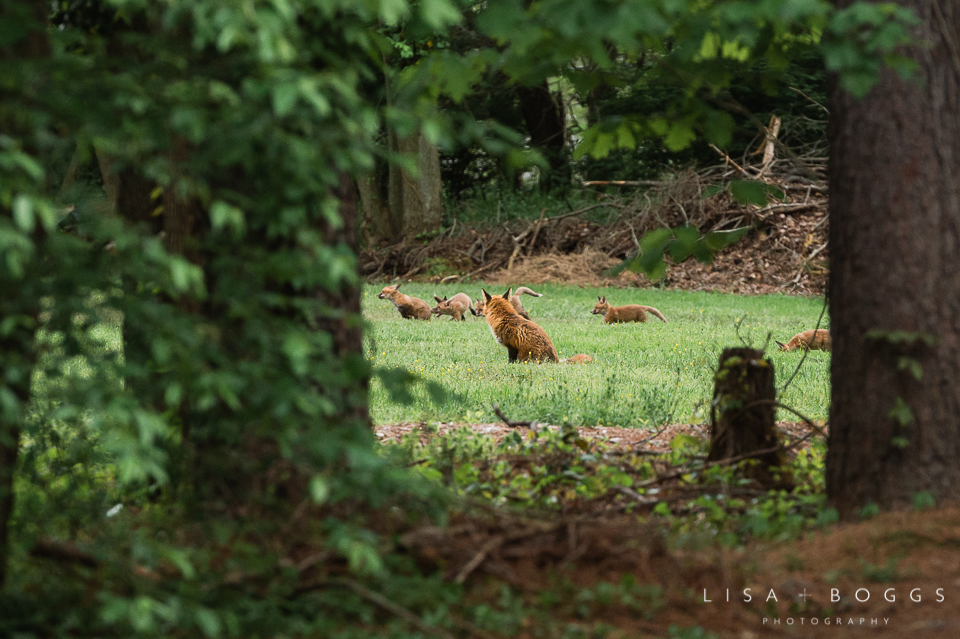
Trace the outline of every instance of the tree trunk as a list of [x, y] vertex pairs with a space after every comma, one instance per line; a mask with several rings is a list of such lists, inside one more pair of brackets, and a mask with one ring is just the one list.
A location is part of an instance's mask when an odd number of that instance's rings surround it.
[[756, 458], [758, 463], [748, 471], [747, 475], [765, 485], [783, 485], [784, 481], [772, 474], [769, 467], [783, 467], [782, 451], [769, 449], [778, 447], [779, 443], [775, 427], [775, 374], [772, 362], [763, 358], [763, 351], [749, 348], [725, 348], [721, 355], [715, 379], [715, 390], [712, 404], [711, 443], [707, 461], [717, 461], [767, 451]]
[[929, 492], [938, 502], [960, 498], [960, 188], [960, 8], [951, 2], [910, 0], [899, 3], [914, 9], [921, 20], [913, 42], [930, 44], [909, 51], [919, 63], [918, 78], [904, 81], [888, 70], [866, 98], [857, 101], [832, 81], [830, 89], [830, 238], [831, 251], [830, 304], [833, 353], [831, 369], [832, 395], [826, 484], [830, 501], [846, 519], [871, 502], [886, 510], [909, 507], [919, 492]]
[[438, 148], [420, 133], [400, 139], [391, 133], [390, 138], [391, 150], [415, 158], [417, 167], [415, 175], [391, 163], [389, 170], [389, 207], [393, 232], [405, 238], [412, 238], [420, 233], [433, 231], [439, 228], [442, 222], [442, 189]]
[[392, 215], [381, 186], [381, 172], [375, 171], [361, 175], [357, 180], [357, 188], [363, 211], [363, 217], [366, 227], [367, 233], [373, 241], [384, 240], [394, 238], [400, 235], [400, 228], [394, 228]]
[[[37, 358], [35, 331], [40, 311], [39, 298], [42, 293], [30, 285], [42, 277], [38, 272], [43, 266], [42, 252], [46, 249], [41, 246], [38, 251], [41, 255], [25, 264], [26, 273], [12, 281], [0, 282], [0, 307], [5, 318], [17, 319], [0, 339], [0, 369], [3, 373], [0, 389], [7, 391], [6, 400], [0, 410], [0, 591], [5, 587], [8, 566], [9, 550], [9, 521], [15, 509], [15, 490], [14, 485], [19, 449], [21, 428], [31, 397], [31, 382]], [[34, 21], [27, 25], [13, 21], [12, 31], [6, 35], [14, 46], [0, 46], [0, 64], [10, 60], [16, 64], [28, 59], [44, 58], [50, 54], [50, 48], [46, 30], [49, 5], [41, 0], [32, 0], [19, 17], [30, 15]], [[31, 154], [33, 141], [29, 124], [0, 116], [0, 133], [24, 142], [24, 151]], [[9, 39], [10, 35], [17, 36], [24, 25], [29, 30], [22, 41]], [[8, 217], [13, 213], [0, 202], [0, 216]], [[0, 102], [10, 98], [0, 86]], [[42, 234], [38, 233], [33, 236], [38, 245], [43, 241]], [[0, 9], [0, 22], [8, 19]]]
[[541, 152], [549, 164], [549, 169], [541, 171], [540, 186], [544, 191], [569, 184], [570, 168], [564, 153], [565, 141], [565, 116], [562, 102], [551, 93], [547, 82], [543, 81], [539, 86], [517, 87], [517, 95], [519, 99], [522, 113], [531, 139], [531, 146]]

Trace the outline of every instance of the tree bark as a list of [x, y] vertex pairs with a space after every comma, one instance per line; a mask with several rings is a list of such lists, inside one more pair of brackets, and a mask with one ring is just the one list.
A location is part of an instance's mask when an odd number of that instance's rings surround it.
[[763, 351], [749, 348], [725, 348], [721, 355], [715, 379], [715, 388], [712, 406], [711, 435], [708, 461], [718, 461], [768, 450], [757, 458], [757, 464], [747, 471], [747, 475], [764, 485], [783, 485], [791, 483], [770, 472], [770, 466], [783, 467], [782, 451], [770, 451], [779, 445], [775, 424], [775, 373], [772, 361], [763, 357]]
[[400, 139], [391, 133], [390, 138], [391, 150], [415, 158], [417, 164], [416, 175], [392, 163], [389, 169], [389, 207], [393, 232], [405, 238], [412, 238], [421, 233], [438, 229], [442, 222], [442, 187], [440, 176], [439, 149], [420, 133]]
[[363, 174], [357, 178], [357, 188], [363, 211], [363, 219], [366, 225], [367, 233], [374, 241], [391, 239], [400, 235], [400, 229], [394, 227], [390, 209], [385, 196], [381, 188], [381, 172], [374, 171]]
[[960, 499], [960, 186], [960, 7], [944, 0], [903, 0], [899, 4], [912, 8], [922, 20], [913, 42], [930, 44], [908, 51], [919, 62], [918, 77], [907, 81], [886, 70], [879, 84], [861, 101], [850, 96], [832, 79], [830, 89], [830, 231], [831, 259], [830, 290], [831, 332], [834, 346], [831, 369], [832, 395], [826, 481], [829, 498], [842, 517], [849, 518], [870, 502], [884, 509], [909, 508], [916, 494], [929, 491], [938, 502]]
[[[38, 272], [42, 269], [44, 247], [39, 247], [41, 256], [30, 261], [20, 282], [14, 281], [0, 286], [0, 308], [6, 318], [20, 318], [0, 339], [0, 371], [4, 371], [1, 384], [12, 394], [14, 402], [8, 402], [0, 411], [0, 591], [5, 587], [9, 554], [9, 521], [15, 509], [15, 480], [22, 424], [31, 398], [31, 382], [37, 359], [35, 331], [40, 312], [39, 297], [41, 293], [31, 285], [43, 276]], [[16, 41], [18, 21], [11, 21], [15, 25], [7, 37], [14, 36], [13, 45], [0, 47], [0, 63], [12, 60], [14, 65], [25, 60], [47, 57], [50, 51], [47, 29], [48, 4], [41, 0], [32, 0], [22, 8], [21, 17], [28, 16], [32, 19], [22, 40]], [[33, 151], [33, 132], [27, 123], [9, 118], [0, 117], [0, 132], [24, 143], [24, 150], [28, 153]], [[21, 99], [18, 95], [4, 95], [5, 91], [0, 86], [0, 101]], [[0, 216], [11, 216], [11, 211], [0, 203]], [[0, 7], [0, 23], [6, 18], [4, 9]], [[41, 234], [35, 233], [34, 240], [42, 243]]]

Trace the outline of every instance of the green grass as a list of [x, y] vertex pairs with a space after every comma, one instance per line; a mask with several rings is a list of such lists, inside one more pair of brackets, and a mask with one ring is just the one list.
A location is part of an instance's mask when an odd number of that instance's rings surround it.
[[[668, 421], [709, 422], [709, 404], [713, 389], [713, 376], [722, 348], [742, 345], [736, 330], [750, 346], [762, 347], [769, 331], [774, 334], [766, 350], [776, 366], [778, 389], [782, 387], [801, 359], [802, 352], [780, 353], [772, 340], [786, 341], [796, 333], [814, 327], [823, 305], [823, 299], [775, 295], [750, 297], [728, 294], [629, 289], [595, 289], [556, 285], [531, 287], [545, 295], [540, 298], [522, 297], [531, 317], [547, 331], [562, 358], [585, 352], [596, 360], [588, 365], [508, 364], [506, 349], [495, 342], [484, 319], [470, 316], [466, 322], [452, 322], [447, 317], [426, 322], [402, 319], [389, 301], [377, 299], [378, 286], [365, 286], [362, 299], [364, 314], [370, 325], [366, 342], [367, 355], [378, 369], [410, 371], [422, 382], [436, 382], [447, 392], [444, 400], [433, 402], [426, 383], [413, 382], [409, 388], [414, 401], [405, 404], [388, 394], [379, 378], [374, 380], [371, 391], [371, 412], [377, 424], [418, 421], [471, 422], [497, 421], [490, 405], [499, 404], [511, 419], [535, 419], [543, 422], [651, 428]], [[826, 419], [829, 405], [829, 353], [813, 351], [780, 401], [814, 419]], [[645, 324], [608, 325], [589, 312], [601, 293], [615, 306], [636, 303], [657, 307], [668, 319], [667, 325], [650, 316]], [[481, 285], [427, 285], [404, 283], [402, 292], [432, 302], [432, 294], [451, 295], [462, 291], [478, 298]], [[777, 419], [796, 420], [790, 413], [780, 410]], [[504, 285], [488, 292], [502, 293]]]

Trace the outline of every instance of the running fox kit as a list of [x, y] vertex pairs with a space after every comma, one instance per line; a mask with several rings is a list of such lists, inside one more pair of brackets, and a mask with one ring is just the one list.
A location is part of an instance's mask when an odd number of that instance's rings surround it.
[[778, 341], [776, 342], [780, 351], [790, 351], [798, 349], [819, 350], [830, 351], [832, 347], [829, 330], [823, 329], [812, 329], [797, 334], [785, 344]]
[[[540, 326], [528, 319], [523, 318], [511, 304], [511, 288], [503, 296], [492, 296], [482, 288], [483, 313], [496, 341], [507, 348], [509, 363], [532, 361], [540, 362], [545, 361], [560, 362], [557, 352], [548, 335]], [[589, 355], [581, 354], [562, 361], [566, 363], [583, 363], [593, 360]]]
[[458, 293], [448, 300], [447, 295], [442, 298], [436, 295], [433, 296], [438, 305], [430, 310], [438, 316], [445, 315], [451, 315], [451, 321], [465, 321], [465, 314], [468, 309], [475, 314], [471, 298], [466, 293]]
[[[523, 306], [520, 299], [520, 295], [527, 294], [536, 297], [542, 297], [542, 294], [537, 293], [526, 287], [519, 287], [513, 295], [509, 299], [510, 303], [519, 315], [530, 321], [530, 317]], [[471, 308], [471, 312], [477, 316], [484, 316], [484, 310], [485, 300], [481, 296], [476, 302], [474, 308]]]
[[385, 286], [377, 296], [380, 299], [389, 299], [395, 306], [403, 318], [408, 319], [412, 318], [415, 319], [430, 320], [431, 316], [431, 309], [427, 303], [420, 299], [403, 294], [399, 292], [400, 283], [393, 286]]
[[647, 313], [651, 313], [666, 323], [667, 321], [661, 312], [653, 307], [640, 305], [629, 305], [618, 307], [614, 307], [610, 306], [605, 297], [598, 297], [598, 301], [591, 313], [604, 315], [606, 324], [625, 322], [645, 322], [647, 318]]

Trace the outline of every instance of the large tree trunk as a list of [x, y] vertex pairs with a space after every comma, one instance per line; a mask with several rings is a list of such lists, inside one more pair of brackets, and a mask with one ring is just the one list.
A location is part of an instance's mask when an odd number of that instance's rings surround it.
[[899, 3], [914, 9], [922, 20], [913, 41], [931, 44], [911, 51], [919, 63], [918, 78], [904, 81], [889, 71], [863, 101], [855, 99], [831, 82], [830, 237], [831, 252], [830, 305], [833, 340], [831, 426], [827, 467], [827, 491], [842, 517], [851, 517], [868, 503], [890, 510], [909, 506], [917, 493], [929, 491], [937, 501], [960, 499], [960, 252], [960, 64], [956, 47], [960, 40], [960, 10], [954, 2], [907, 0]]
[[[15, 280], [0, 283], [0, 311], [6, 319], [18, 318], [0, 338], [0, 370], [4, 376], [0, 383], [0, 389], [7, 391], [7, 400], [0, 410], [0, 591], [5, 587], [9, 552], [9, 521], [15, 509], [15, 491], [14, 482], [18, 460], [21, 428], [31, 397], [31, 382], [37, 358], [35, 330], [40, 311], [39, 292], [33, 286], [23, 286]], [[32, 0], [18, 17], [32, 17], [33, 23], [27, 26], [29, 32], [23, 40], [12, 40], [12, 45], [0, 47], [0, 64], [47, 57], [50, 51], [46, 29], [49, 5], [41, 0]], [[33, 152], [30, 125], [0, 115], [0, 133], [24, 142], [24, 150], [28, 153]], [[36, 272], [44, 267], [42, 255], [25, 264], [26, 274], [21, 276], [21, 282], [36, 282], [41, 276]], [[0, 202], [0, 216], [11, 216], [11, 210]], [[0, 101], [21, 99], [4, 94], [4, 89], [0, 86]], [[22, 23], [11, 21], [14, 26], [8, 35], [17, 35]], [[11, 19], [0, 8], [0, 22]], [[33, 239], [39, 243], [44, 240], [38, 232]]]
[[390, 138], [391, 150], [415, 158], [417, 169], [415, 174], [400, 168], [395, 164], [391, 164], [389, 170], [389, 208], [394, 232], [405, 238], [411, 238], [420, 233], [438, 229], [442, 222], [442, 189], [438, 148], [419, 133], [403, 138], [399, 138], [391, 133]]

